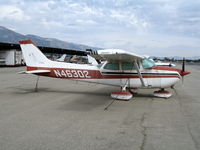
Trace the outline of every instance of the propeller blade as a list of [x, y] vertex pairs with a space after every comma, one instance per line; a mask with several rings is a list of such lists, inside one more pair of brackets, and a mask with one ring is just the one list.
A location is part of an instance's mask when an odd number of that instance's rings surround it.
[[178, 93], [176, 89], [174, 87], [173, 91], [174, 91], [177, 96], [178, 94]]
[[182, 76], [182, 85], [184, 82], [184, 76]]
[[178, 94], [178, 93], [175, 88], [174, 86], [175, 85], [171, 86], [171, 88], [174, 92], [177, 96]]
[[[185, 58], [184, 56], [182, 63], [182, 73], [186, 72], [185, 71]], [[184, 76], [182, 76], [182, 85], [184, 82]]]
[[186, 71], [185, 70], [185, 58], [184, 56], [182, 63], [182, 72]]

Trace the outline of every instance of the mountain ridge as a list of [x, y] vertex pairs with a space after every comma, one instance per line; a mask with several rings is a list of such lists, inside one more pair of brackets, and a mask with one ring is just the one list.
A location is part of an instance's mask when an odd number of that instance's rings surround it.
[[42, 37], [35, 35], [30, 34], [24, 35], [7, 28], [2, 26], [0, 26], [0, 42], [11, 43], [18, 44], [18, 41], [23, 40], [31, 40], [35, 42], [38, 46], [51, 47], [55, 48], [70, 49], [78, 50], [95, 49], [93, 50], [99, 49], [99, 48], [86, 45], [80, 44], [69, 42], [64, 41], [54, 38], [50, 38]]
[[165, 58], [173, 60], [180, 60], [178, 61], [183, 60], [184, 57], [186, 60], [200, 60], [200, 56], [187, 57], [173, 56], [168, 57], [160, 56], [150, 56], [150, 58], [154, 59], [155, 58], [156, 59], [165, 60]]

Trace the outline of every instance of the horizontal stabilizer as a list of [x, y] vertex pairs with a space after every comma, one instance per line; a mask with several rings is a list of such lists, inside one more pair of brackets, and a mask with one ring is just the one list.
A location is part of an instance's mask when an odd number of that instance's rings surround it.
[[48, 70], [33, 70], [31, 71], [22, 71], [18, 73], [21, 74], [37, 74], [46, 73], [50, 73], [52, 71]]

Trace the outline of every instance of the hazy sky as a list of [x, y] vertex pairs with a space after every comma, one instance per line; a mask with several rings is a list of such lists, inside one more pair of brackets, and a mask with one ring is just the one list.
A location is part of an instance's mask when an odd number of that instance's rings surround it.
[[119, 48], [141, 54], [160, 56], [200, 56], [200, 0], [0, 0], [0, 25], [7, 27], [23, 34], [33, 34], [45, 37], [57, 38], [61, 40], [78, 43], [85, 44], [92, 46], [106, 48]]

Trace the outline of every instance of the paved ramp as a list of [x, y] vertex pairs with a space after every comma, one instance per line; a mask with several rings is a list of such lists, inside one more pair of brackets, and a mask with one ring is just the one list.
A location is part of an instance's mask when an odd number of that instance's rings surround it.
[[187, 70], [192, 71], [191, 75], [185, 77], [184, 85], [178, 84], [176, 87], [177, 95], [175, 94], [169, 99], [155, 98], [151, 96], [152, 90], [140, 90], [138, 95], [128, 102], [120, 101], [115, 101], [106, 112], [104, 108], [111, 102], [110, 93], [118, 88], [108, 86], [84, 83], [58, 79], [53, 79], [40, 77], [39, 90], [36, 94], [34, 91], [36, 76], [30, 75], [22, 75], [16, 74], [24, 68], [0, 68], [0, 149], [3, 150], [41, 150], [61, 150], [65, 149], [74, 150], [151, 150], [195, 150], [200, 149], [200, 80], [200, 66], [187, 66]]

